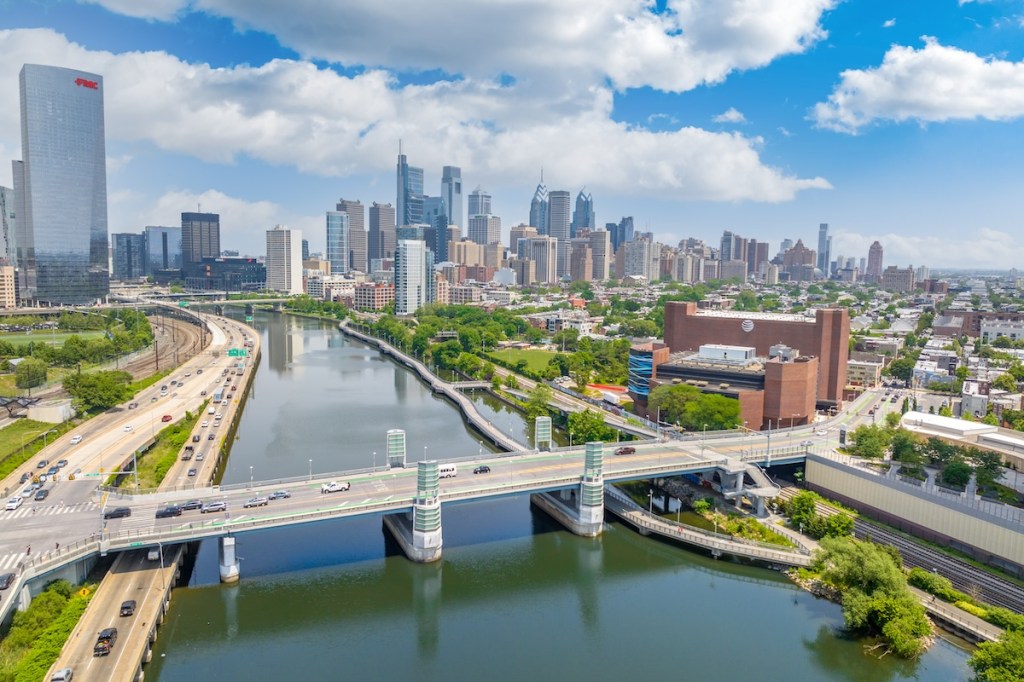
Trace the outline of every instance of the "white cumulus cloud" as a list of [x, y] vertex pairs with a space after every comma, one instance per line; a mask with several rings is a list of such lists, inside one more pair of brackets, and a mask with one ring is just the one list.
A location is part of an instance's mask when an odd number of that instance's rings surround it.
[[896, 20], [894, 17], [883, 22], [883, 28], [891, 28], [895, 26], [896, 24]]
[[[840, 232], [835, 235], [834, 253], [852, 254], [866, 254], [871, 243], [877, 239], [884, 247], [884, 266], [895, 265], [900, 267], [955, 263], [957, 268], [976, 268], [987, 269], [1001, 267], [1011, 267], [1024, 261], [1024, 244], [1011, 233], [986, 227], [960, 229], [961, 238], [940, 234], [929, 234], [915, 235], [893, 232], [875, 235], [866, 235], [854, 232]], [[949, 254], [956, 254], [954, 259]]]
[[842, 71], [841, 81], [826, 102], [817, 103], [812, 115], [818, 126], [842, 132], [853, 133], [877, 121], [917, 121], [921, 123], [976, 119], [1000, 121], [1011, 120], [1024, 115], [1024, 63], [984, 57], [958, 48], [941, 45], [934, 38], [924, 37], [924, 47], [918, 49], [902, 46], [891, 46], [878, 68]]
[[189, 0], [77, 0], [83, 3], [100, 5], [113, 12], [132, 17], [165, 21], [173, 19], [177, 13], [190, 5]]
[[717, 123], [743, 123], [747, 120], [742, 113], [733, 107], [731, 107], [724, 112], [713, 117], [712, 120]]

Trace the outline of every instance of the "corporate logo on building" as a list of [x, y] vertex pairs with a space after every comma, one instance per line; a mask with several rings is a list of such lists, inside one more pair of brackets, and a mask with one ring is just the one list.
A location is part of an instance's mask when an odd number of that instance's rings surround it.
[[79, 86], [91, 89], [98, 90], [98, 82], [79, 77], [75, 80], [75, 84]]
[[742, 321], [741, 326], [742, 331], [748, 333], [754, 330], [754, 321], [750, 319], [746, 319]]

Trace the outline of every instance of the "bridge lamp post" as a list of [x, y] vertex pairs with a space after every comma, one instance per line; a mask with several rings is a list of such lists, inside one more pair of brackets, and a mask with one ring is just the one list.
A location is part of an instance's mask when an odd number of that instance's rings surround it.
[[309, 480], [311, 483], [312, 477], [312, 459], [308, 459], [309, 465]]
[[250, 489], [252, 489], [253, 488], [254, 468], [252, 465], [249, 466], [250, 470]]
[[705, 455], [704, 454], [704, 450], [706, 445], [706, 434], [707, 426], [706, 422], [703, 426], [703, 434], [701, 444], [701, 456]]
[[653, 513], [653, 489], [649, 489], [649, 513]]
[[376, 468], [376, 453], [377, 452], [373, 451], [373, 469], [375, 472]]

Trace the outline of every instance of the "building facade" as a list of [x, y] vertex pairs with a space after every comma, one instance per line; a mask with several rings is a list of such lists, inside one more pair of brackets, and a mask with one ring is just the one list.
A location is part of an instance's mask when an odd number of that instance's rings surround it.
[[146, 275], [145, 257], [146, 251], [144, 234], [122, 233], [116, 233], [112, 235], [113, 256], [112, 260], [113, 264], [112, 279], [124, 282], [140, 279]]
[[449, 222], [464, 227], [461, 167], [445, 166], [442, 169], [441, 195], [445, 202], [448, 212]]
[[422, 222], [423, 214], [424, 177], [422, 168], [408, 166], [406, 155], [402, 154], [400, 145], [397, 166], [397, 192], [396, 215], [397, 224], [402, 225], [418, 224]]
[[349, 272], [350, 238], [350, 217], [345, 211], [326, 211], [326, 258], [330, 264], [331, 272], [335, 274], [344, 274]]
[[390, 204], [382, 204], [375, 202], [369, 208], [368, 256], [370, 260], [393, 258], [396, 244], [396, 209]]
[[410, 315], [414, 313], [428, 300], [426, 244], [422, 239], [398, 239], [395, 256], [395, 279], [394, 290], [396, 315]]
[[500, 217], [487, 214], [478, 214], [469, 216], [469, 222], [467, 235], [470, 240], [482, 245], [491, 244], [500, 242], [501, 225]]
[[287, 228], [280, 225], [266, 232], [266, 257], [267, 289], [290, 295], [296, 295], [304, 293], [302, 278], [301, 231]]
[[182, 231], [180, 227], [146, 226], [144, 231], [146, 252], [145, 257], [145, 266], [147, 274], [152, 275], [159, 271], [180, 270], [182, 266], [182, 248], [181, 239]]
[[883, 266], [883, 247], [876, 239], [869, 248], [865, 275], [866, 279], [869, 283], [878, 283], [881, 277]]
[[182, 212], [181, 217], [181, 244], [183, 265], [194, 263], [201, 263], [204, 259], [220, 257], [220, 233], [219, 214], [211, 213], [204, 213]]

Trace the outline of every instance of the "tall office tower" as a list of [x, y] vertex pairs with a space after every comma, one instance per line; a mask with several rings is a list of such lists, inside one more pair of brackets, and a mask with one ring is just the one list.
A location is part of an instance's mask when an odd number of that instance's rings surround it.
[[543, 180], [543, 170], [540, 181], [536, 189], [530, 205], [529, 220], [530, 225], [537, 228], [538, 232], [541, 236], [547, 235], [549, 230], [548, 211], [548, 192]]
[[587, 194], [581, 189], [576, 198], [575, 203], [575, 208], [570, 229], [570, 233], [571, 237], [576, 237], [580, 229], [595, 229], [597, 226], [593, 200], [591, 194]]
[[17, 233], [15, 238], [21, 300], [47, 302], [54, 304], [87, 304], [102, 299], [109, 291], [107, 210], [103, 81], [101, 76], [71, 69], [25, 63], [19, 76], [22, 154], [22, 161], [13, 163]]
[[442, 197], [424, 197], [424, 210], [423, 223], [429, 227], [425, 237], [427, 247], [433, 251], [436, 262], [444, 262], [448, 260], [447, 239], [447, 229], [450, 222], [446, 200]]
[[748, 265], [748, 272], [753, 273], [762, 273], [769, 260], [769, 244], [766, 242], [760, 242], [751, 238], [748, 243], [747, 259]]
[[199, 263], [205, 258], [215, 258], [220, 256], [220, 235], [219, 214], [183, 212], [181, 216], [181, 237], [183, 265]]
[[145, 276], [145, 234], [121, 233], [116, 233], [112, 235], [113, 249], [113, 267], [112, 278], [119, 281], [127, 281], [136, 280]]
[[776, 258], [781, 261], [785, 253], [792, 248], [794, 244], [792, 240], [787, 238], [782, 240], [780, 244], [780, 248]]
[[570, 228], [571, 221], [570, 216], [571, 211], [570, 207], [571, 197], [570, 192], [556, 190], [548, 193], [548, 220], [549, 224], [548, 235], [558, 240], [558, 276], [561, 277], [569, 274], [569, 250]]
[[303, 294], [301, 247], [301, 231], [288, 229], [280, 224], [266, 232], [266, 289], [292, 295]]
[[651, 265], [652, 261], [652, 243], [646, 239], [636, 239], [624, 244], [624, 276], [644, 276], [648, 281], [652, 281]]
[[622, 218], [618, 224], [612, 223], [608, 223], [605, 228], [611, 230], [611, 242], [614, 252], [618, 252], [622, 245], [634, 239], [634, 222], [632, 216], [627, 216]]
[[593, 254], [590, 244], [589, 236], [581, 238], [575, 238], [571, 240], [569, 274], [572, 281], [591, 281], [594, 279], [593, 274]]
[[612, 253], [610, 239], [611, 234], [606, 230], [599, 230], [591, 231], [589, 238], [593, 259], [592, 272], [594, 280], [601, 281], [608, 279]]
[[310, 252], [309, 245], [309, 241], [306, 239], [302, 239], [302, 260], [305, 261], [309, 260]]
[[539, 236], [538, 229], [534, 226], [530, 226], [522, 224], [510, 228], [510, 251], [517, 257], [521, 258], [525, 257], [525, 251], [520, 251], [520, 240]]
[[861, 256], [859, 263], [859, 269], [861, 274], [866, 273], [867, 263], [867, 259]]
[[558, 280], [557, 266], [558, 248], [558, 240], [548, 236], [527, 239], [528, 257], [534, 264], [535, 282], [545, 284], [555, 284]]
[[468, 201], [468, 216], [471, 217], [477, 215], [484, 215], [492, 213], [491, 204], [492, 197], [483, 187], [478, 186], [469, 194]]
[[15, 243], [16, 233], [16, 223], [15, 194], [13, 189], [0, 186], [0, 248], [0, 256], [6, 264], [14, 265], [16, 257], [16, 247]]
[[449, 222], [464, 227], [461, 171], [461, 167], [449, 166], [444, 166], [442, 170], [441, 195], [445, 201], [449, 218]]
[[478, 214], [469, 216], [468, 237], [470, 240], [479, 244], [488, 244], [500, 242], [501, 224], [500, 217], [489, 215], [482, 215]]
[[[350, 217], [345, 211], [326, 211], [326, 258], [330, 264], [332, 274], [345, 274], [350, 271], [349, 256], [351, 252], [350, 241]], [[373, 210], [371, 207], [371, 224]]]
[[727, 230], [723, 232], [720, 242], [719, 260], [725, 261], [734, 260], [734, 255], [735, 235], [730, 231]]
[[830, 253], [831, 239], [828, 235], [828, 223], [821, 223], [819, 226], [816, 267], [821, 270], [825, 277], [828, 277], [830, 270], [831, 251]]
[[401, 142], [400, 144], [397, 165], [397, 187], [396, 220], [399, 225], [409, 225], [422, 223], [423, 198], [424, 192], [423, 169], [409, 166], [406, 157], [401, 151]]
[[349, 217], [349, 254], [348, 259], [349, 269], [364, 273], [368, 271], [368, 237], [366, 229], [364, 206], [359, 200], [351, 200], [339, 199], [336, 206], [337, 211], [345, 212]]
[[182, 231], [180, 227], [146, 226], [144, 234], [146, 251], [145, 264], [147, 274], [152, 275], [159, 271], [178, 270], [182, 269]]
[[866, 270], [866, 281], [873, 283], [879, 283], [883, 269], [883, 248], [879, 241], [875, 240], [869, 248]]
[[374, 202], [371, 206], [369, 212], [368, 255], [371, 260], [393, 258], [396, 240], [396, 210], [391, 204], [381, 204]]
[[420, 239], [408, 239], [400, 238], [397, 242], [394, 267], [395, 295], [395, 315], [411, 315], [427, 301], [427, 251], [425, 242]]

